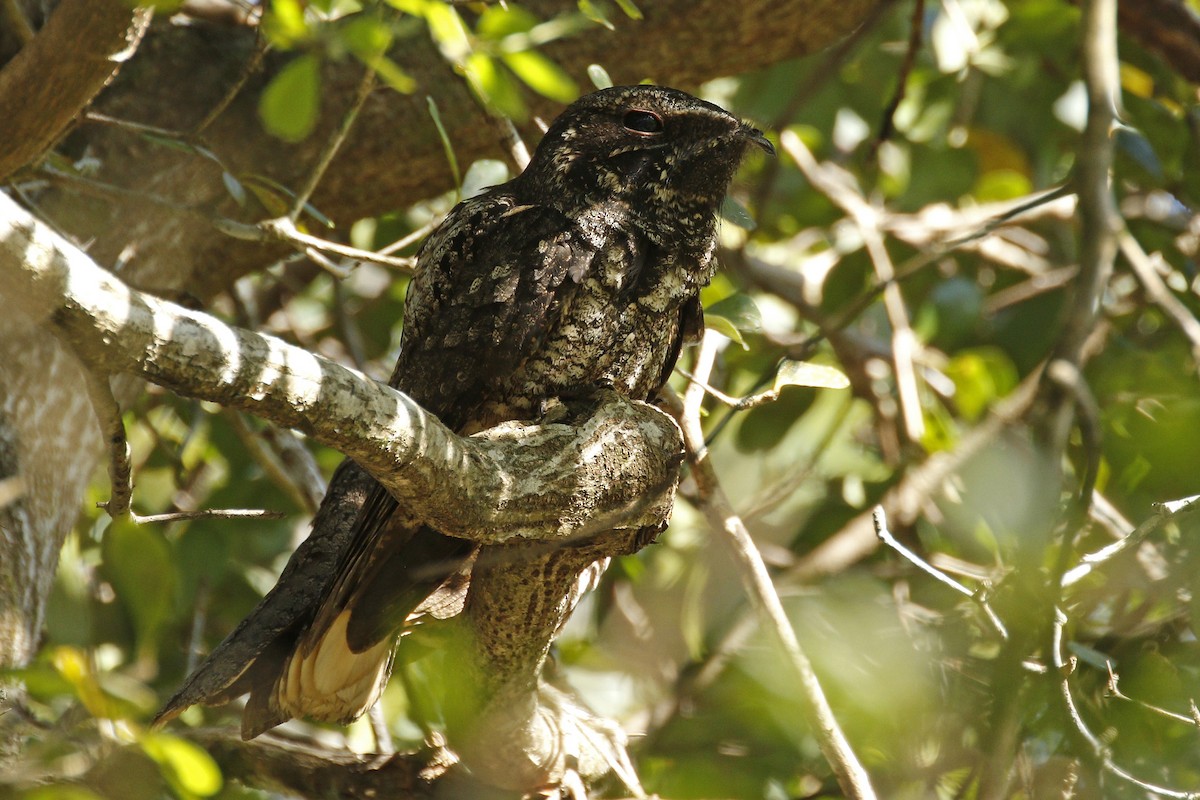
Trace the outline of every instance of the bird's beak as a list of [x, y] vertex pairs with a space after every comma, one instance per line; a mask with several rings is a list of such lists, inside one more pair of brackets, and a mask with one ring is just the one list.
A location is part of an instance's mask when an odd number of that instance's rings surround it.
[[772, 143], [768, 140], [762, 131], [756, 128], [747, 126], [744, 128], [747, 140], [759, 147], [768, 154], [773, 156], [777, 153]]

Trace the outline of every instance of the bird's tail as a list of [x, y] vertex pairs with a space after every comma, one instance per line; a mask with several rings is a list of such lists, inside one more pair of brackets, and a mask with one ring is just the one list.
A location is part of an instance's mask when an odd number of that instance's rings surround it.
[[[348, 609], [341, 612], [319, 636], [303, 635], [283, 661], [267, 702], [270, 709], [269, 719], [303, 717], [345, 725], [362, 715], [380, 696], [391, 672], [396, 637], [387, 637], [356, 653], [347, 640], [347, 627], [351, 613]], [[243, 737], [251, 738], [260, 732], [250, 713], [243, 717]]]

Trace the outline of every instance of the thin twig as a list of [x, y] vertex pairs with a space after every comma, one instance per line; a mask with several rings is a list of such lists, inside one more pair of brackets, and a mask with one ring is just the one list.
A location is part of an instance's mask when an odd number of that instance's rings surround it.
[[519, 171], [524, 171], [530, 161], [530, 153], [515, 125], [507, 116], [499, 120], [504, 143], [509, 151], [515, 165]]
[[361, 109], [374, 86], [375, 78], [375, 70], [367, 66], [355, 94], [337, 129], [333, 132], [319, 156], [305, 183], [297, 193], [288, 217], [293, 224], [298, 219], [333, 159], [344, 142]]
[[184, 213], [195, 213], [204, 216], [204, 212], [198, 209], [162, 196], [131, 189], [85, 177], [60, 171], [44, 162], [36, 173], [51, 181], [65, 184], [85, 194], [107, 198], [115, 197], [148, 203]]
[[1079, 564], [1063, 574], [1060, 586], [1067, 588], [1077, 583], [1089, 574], [1098, 566], [1133, 548], [1181, 514], [1193, 511], [1200, 507], [1200, 495], [1192, 497], [1155, 504], [1154, 514], [1120, 539], [1098, 550], [1080, 557]]
[[1125, 226], [1117, 235], [1120, 250], [1130, 265], [1152, 301], [1176, 324], [1192, 344], [1193, 359], [1200, 367], [1200, 323], [1183, 302], [1176, 297], [1156, 270], [1150, 258]]
[[83, 116], [84, 122], [90, 122], [126, 130], [136, 133], [147, 134], [174, 140], [187, 141], [190, 137], [178, 131], [138, 122], [114, 117], [95, 111], [86, 111]]
[[442, 219], [434, 219], [403, 237], [380, 249], [376, 254], [386, 256], [404, 249], [421, 240], [436, 228], [440, 223]]
[[380, 702], [376, 701], [368, 708], [367, 716], [372, 732], [376, 748], [375, 752], [381, 755], [389, 756], [395, 753], [395, 747]]
[[134, 521], [143, 524], [160, 523], [202, 519], [284, 519], [287, 515], [282, 512], [260, 509], [200, 509], [202, 510], [171, 512], [143, 516], [130, 514]]
[[888, 528], [885, 509], [880, 505], [875, 507], [872, 518], [876, 533], [880, 541], [898, 553], [911, 563], [935, 579], [959, 593], [969, 598], [977, 604], [1000, 639], [1006, 640], [1010, 637], [1005, 626], [987, 601], [987, 590], [974, 591], [930, 564], [897, 540]]
[[1113, 762], [1110, 749], [1100, 737], [1091, 731], [1075, 703], [1070, 686], [1070, 676], [1074, 671], [1076, 664], [1074, 657], [1065, 658], [1064, 631], [1068, 618], [1062, 610], [1056, 608], [1052, 632], [1052, 653], [1053, 665], [1061, 678], [1059, 682], [1059, 696], [1075, 733], [1088, 746], [1089, 754], [1104, 771], [1139, 788], [1162, 796], [1179, 800], [1198, 800], [1200, 793], [1178, 790], [1144, 781]]
[[1111, 661], [1105, 661], [1108, 673], [1108, 681], [1106, 687], [1107, 694], [1114, 698], [1134, 704], [1154, 714], [1195, 727], [1200, 727], [1200, 717], [1197, 713], [1195, 702], [1190, 700], [1191, 714], [1186, 715], [1168, 710], [1139, 699], [1133, 698], [1123, 693], [1119, 687], [1119, 674], [1113, 669]]
[[[255, 26], [255, 32], [256, 40], [254, 49], [235, 81], [222, 97], [195, 127], [192, 132], [194, 136], [199, 136], [219, 118], [239, 94], [251, 76], [258, 71], [267, 53], [270, 49], [270, 45], [262, 35], [261, 27]], [[254, 8], [256, 14], [261, 15], [261, 8], [256, 4]]]
[[[843, 734], [810, 662], [793, 630], [765, 565], [740, 517], [734, 512], [718, 480], [709, 458], [700, 421], [700, 408], [706, 392], [702, 386], [694, 383], [688, 387], [681, 405], [675, 395], [675, 409], [682, 428], [692, 470], [704, 512], [714, 530], [723, 533], [733, 552], [744, 583], [763, 626], [773, 633], [796, 673], [800, 689], [800, 699], [813, 733], [843, 792], [850, 798], [876, 798], [869, 777]], [[704, 337], [694, 368], [695, 374], [704, 380], [710, 376], [718, 341], [710, 330]]]
[[1077, 496], [1078, 507], [1085, 510], [1089, 507], [1099, 472], [1102, 455], [1100, 439], [1101, 435], [1100, 410], [1096, 400], [1078, 366], [1063, 359], [1054, 359], [1047, 368], [1046, 378], [1068, 392], [1077, 411], [1076, 423], [1080, 431], [1083, 445], [1085, 464]]
[[307, 470], [300, 474], [296, 474], [286, 466], [278, 446], [284, 437], [272, 438], [268, 435], [279, 430], [271, 427], [261, 432], [252, 430], [242, 413], [225, 408], [222, 413], [247, 451], [272, 483], [284, 491], [296, 506], [311, 514], [316, 512], [324, 492], [324, 485], [314, 486]]
[[415, 265], [413, 259], [392, 257], [319, 238], [299, 231], [288, 217], [282, 217], [255, 224], [245, 224], [226, 218], [217, 218], [211, 220], [217, 229], [235, 238], [248, 241], [276, 241], [289, 243], [303, 251], [309, 248], [344, 258], [381, 264], [410, 275]]
[[906, 92], [908, 79], [915, 63], [916, 56], [920, 49], [924, 27], [925, 0], [916, 0], [912, 8], [909, 25], [909, 37], [905, 53], [898, 72], [897, 82], [891, 98], [884, 109], [879, 132], [871, 148], [871, 154], [873, 159], [882, 144], [890, 139], [894, 131], [895, 122], [894, 118], [899, 105], [903, 102]]
[[674, 371], [678, 374], [689, 380], [692, 385], [700, 386], [709, 395], [734, 411], [740, 411], [749, 410], [776, 401], [779, 396], [779, 391], [773, 388], [739, 398], [729, 395], [701, 380], [697, 376], [677, 366]]
[[131, 507], [132, 489], [131, 476], [132, 470], [130, 449], [120, 409], [109, 384], [107, 376], [86, 369], [86, 387], [109, 454], [108, 470], [111, 486], [110, 499], [96, 504], [115, 520], [128, 515], [132, 516]]

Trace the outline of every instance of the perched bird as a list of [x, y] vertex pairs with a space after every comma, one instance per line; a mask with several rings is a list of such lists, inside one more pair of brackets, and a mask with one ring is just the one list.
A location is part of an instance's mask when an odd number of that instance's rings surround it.
[[[749, 145], [774, 152], [764, 135], [720, 108], [680, 91], [656, 86], [627, 86], [600, 90], [575, 101], [552, 123], [522, 175], [457, 205], [421, 247], [406, 302], [401, 352], [390, 382], [463, 435], [509, 420], [537, 418], [545, 402], [604, 386], [641, 401], [652, 398], [668, 379], [683, 342], [703, 330], [699, 292], [716, 270], [717, 209]], [[161, 722], [196, 702], [218, 703], [250, 691], [241, 731], [247, 739], [294, 716], [347, 723], [372, 705], [386, 683], [397, 638], [413, 615], [448, 585], [465, 579], [476, 546], [421, 525], [355, 464], [340, 467], [309, 539], [294, 555], [275, 590], [206, 660], [158, 715]]]

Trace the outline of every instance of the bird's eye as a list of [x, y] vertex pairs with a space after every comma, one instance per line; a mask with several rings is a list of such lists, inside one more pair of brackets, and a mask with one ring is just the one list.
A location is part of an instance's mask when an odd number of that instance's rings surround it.
[[664, 126], [662, 118], [657, 114], [646, 110], [635, 109], [627, 112], [623, 119], [623, 126], [630, 131], [645, 134], [654, 134], [662, 132]]

